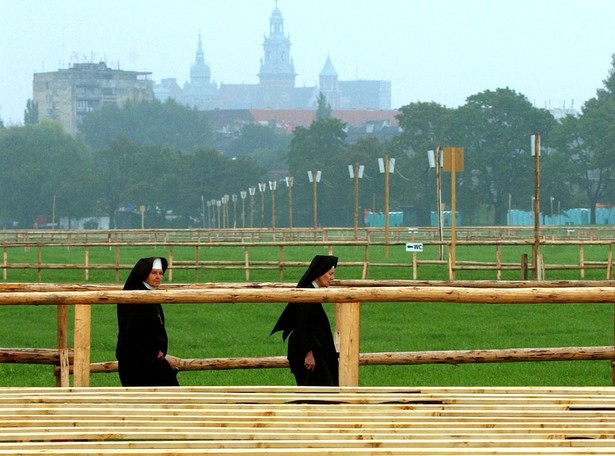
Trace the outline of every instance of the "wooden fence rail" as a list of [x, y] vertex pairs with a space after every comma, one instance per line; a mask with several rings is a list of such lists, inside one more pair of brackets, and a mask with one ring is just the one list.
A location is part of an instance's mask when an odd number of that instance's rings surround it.
[[[449, 280], [454, 280], [457, 271], [482, 270], [493, 271], [496, 279], [501, 280], [505, 271], [519, 271], [519, 279], [526, 279], [530, 270], [539, 270], [538, 278], [544, 278], [549, 271], [578, 270], [580, 279], [584, 279], [588, 270], [604, 270], [604, 279], [611, 280], [613, 275], [613, 240], [574, 240], [564, 239], [552, 240], [546, 239], [541, 242], [541, 246], [576, 246], [578, 250], [578, 262], [569, 264], [548, 263], [543, 260], [537, 265], [528, 264], [522, 256], [516, 261], [503, 261], [503, 248], [531, 246], [531, 241], [522, 239], [512, 240], [458, 240], [455, 244], [456, 249], [490, 246], [495, 249], [493, 261], [482, 261], [456, 260], [452, 265], [450, 251], [452, 247], [450, 242], [445, 243], [449, 252], [446, 259], [422, 258], [421, 254], [414, 252], [403, 262], [374, 260], [371, 255], [375, 249], [385, 246], [384, 241], [299, 241], [277, 242], [266, 241], [258, 242], [244, 242], [231, 245], [227, 242], [178, 241], [162, 240], [158, 241], [106, 242], [77, 242], [68, 237], [52, 241], [42, 241], [35, 243], [23, 241], [4, 242], [1, 266], [3, 280], [9, 280], [9, 271], [26, 270], [37, 270], [37, 281], [43, 281], [43, 270], [83, 271], [85, 281], [89, 281], [91, 271], [115, 271], [115, 282], [120, 282], [120, 272], [131, 269], [134, 263], [122, 263], [121, 248], [164, 249], [169, 260], [168, 280], [173, 281], [173, 271], [194, 270], [194, 280], [199, 283], [201, 271], [220, 269], [243, 271], [246, 282], [251, 280], [251, 273], [261, 270], [277, 271], [279, 281], [284, 280], [284, 272], [294, 268], [305, 268], [309, 263], [305, 261], [294, 261], [286, 259], [285, 251], [298, 247], [323, 247], [331, 254], [338, 248], [350, 247], [364, 250], [361, 261], [341, 261], [344, 268], [360, 268], [360, 279], [368, 279], [370, 271], [376, 268], [401, 268], [404, 276], [398, 278], [418, 280], [421, 266], [439, 266], [447, 270]], [[61, 246], [70, 249], [83, 249], [83, 263], [53, 263], [45, 259], [47, 250]], [[9, 253], [16, 249], [30, 250], [36, 248], [36, 262], [20, 262], [10, 261]], [[101, 247], [114, 250], [114, 262], [96, 263], [91, 260], [91, 250]], [[278, 257], [274, 260], [260, 260], [255, 252], [262, 248], [278, 249]], [[597, 260], [586, 259], [586, 247], [595, 246], [604, 248], [603, 259]], [[236, 259], [228, 260], [219, 260], [215, 250], [237, 248]], [[401, 249], [414, 238], [391, 240], [385, 245]], [[194, 251], [190, 258], [177, 258], [176, 251], [180, 248], [186, 248]], [[423, 241], [424, 247], [443, 245], [438, 241]], [[207, 258], [202, 254], [206, 248], [208, 253]]]
[[[56, 305], [63, 316], [58, 318], [58, 351], [60, 359], [59, 385], [68, 386], [69, 372], [72, 365], [75, 386], [88, 386], [92, 368], [98, 372], [108, 372], [115, 368], [113, 364], [93, 366], [90, 362], [91, 305], [171, 303], [181, 304], [194, 303], [252, 303], [319, 302], [336, 303], [335, 324], [339, 342], [340, 362], [340, 385], [345, 386], [358, 386], [358, 368], [360, 364], [398, 364], [525, 361], [610, 359], [612, 363], [615, 358], [614, 346], [602, 347], [570, 347], [503, 350], [487, 350], [401, 353], [360, 354], [360, 302], [430, 302], [500, 304], [596, 303], [613, 304], [615, 293], [615, 286], [566, 286], [560, 283], [558, 287], [524, 286], [517, 287], [453, 286], [374, 286], [336, 286], [324, 289], [299, 289], [290, 287], [226, 286], [222, 283], [216, 286], [158, 289], [146, 293], [113, 289], [89, 291], [7, 291], [0, 293], [0, 305]], [[279, 367], [286, 365], [281, 357], [261, 359], [180, 360], [179, 367], [187, 370], [210, 368], [214, 364], [227, 368]], [[69, 305], [75, 306], [73, 364], [69, 362], [70, 351], [67, 344], [68, 325], [66, 309]]]
[[[23, 242], [57, 242], [61, 243], [82, 242], [137, 242], [141, 241], [160, 242], [196, 241], [201, 242], [225, 242], [288, 241], [370, 240], [375, 241], [386, 238], [384, 227], [359, 227], [356, 238], [353, 227], [320, 227], [266, 228], [220, 228], [160, 229], [57, 230], [0, 230], [0, 243]], [[458, 240], [534, 239], [535, 234], [535, 226], [456, 226]], [[615, 225], [573, 226], [541, 225], [540, 230], [541, 239], [600, 240], [607, 240], [615, 238]], [[388, 231], [391, 240], [412, 238], [414, 240], [440, 240], [439, 228], [426, 226], [414, 227], [389, 227]], [[452, 230], [448, 226], [442, 233], [445, 240], [450, 239]]]

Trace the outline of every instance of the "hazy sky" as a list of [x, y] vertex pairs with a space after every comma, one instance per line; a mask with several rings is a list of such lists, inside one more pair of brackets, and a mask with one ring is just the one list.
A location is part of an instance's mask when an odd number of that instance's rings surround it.
[[[452, 108], [463, 104], [468, 96], [487, 90], [508, 87], [525, 95], [538, 107], [574, 107], [578, 109], [601, 88], [611, 66], [611, 57], [615, 50], [615, 0], [277, 0], [284, 19], [285, 33], [290, 36], [297, 86], [314, 86], [328, 54], [341, 80], [364, 79], [391, 80], [393, 109], [412, 102], [436, 102]], [[219, 83], [257, 83], [263, 41], [276, 0], [0, 0], [0, 116], [6, 124], [21, 123], [27, 99], [32, 97], [32, 76], [34, 72], [53, 71], [72, 63], [105, 60], [110, 67], [126, 70], [151, 71], [153, 81], [174, 76], [181, 86], [188, 79], [190, 64], [194, 61], [198, 37], [201, 32], [206, 61], [211, 67], [212, 79]]]

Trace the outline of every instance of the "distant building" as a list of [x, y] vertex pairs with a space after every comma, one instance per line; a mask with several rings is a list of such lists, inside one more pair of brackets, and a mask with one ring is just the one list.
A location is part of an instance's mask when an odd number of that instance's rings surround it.
[[280, 10], [276, 5], [269, 19], [269, 33], [265, 36], [263, 44], [263, 56], [260, 61], [257, 84], [222, 84], [218, 87], [211, 79], [210, 67], [205, 64], [204, 54], [200, 34], [198, 43], [195, 63], [191, 66], [190, 81], [185, 84], [182, 93], [175, 93], [169, 89], [169, 79], [163, 79], [154, 89], [156, 97], [161, 100], [171, 97], [179, 102], [204, 111], [214, 109], [231, 110], [246, 109], [299, 110], [316, 110], [318, 95], [322, 92], [333, 110], [391, 110], [391, 81], [375, 80], [358, 80], [340, 81], [329, 55], [319, 75], [319, 86], [295, 87], [296, 75], [294, 62], [291, 56], [291, 40], [284, 34], [284, 21]]
[[548, 110], [553, 116], [557, 120], [562, 120], [567, 116], [571, 116], [578, 117], [581, 113], [575, 109], [573, 103], [568, 109], [565, 105], [561, 108], [549, 108]]
[[[277, 110], [265, 109], [259, 110], [238, 109], [234, 110], [216, 110], [204, 111], [203, 115], [207, 118], [213, 130], [215, 147], [224, 151], [232, 141], [241, 135], [244, 125], [259, 125], [268, 127], [278, 134], [292, 134], [294, 129], [298, 127], [308, 128], [316, 119], [316, 110]], [[334, 110], [331, 114], [333, 118], [339, 119], [346, 125], [345, 130], [347, 134], [346, 142], [351, 144], [367, 138], [374, 138], [383, 143], [391, 140], [402, 133], [397, 118], [399, 110]]]
[[71, 67], [52, 72], [35, 73], [33, 77], [33, 101], [38, 104], [39, 119], [50, 119], [60, 122], [66, 131], [71, 134], [75, 135], [84, 116], [93, 111], [107, 105], [123, 105], [129, 100], [142, 101], [154, 99], [153, 84], [150, 78], [151, 72], [142, 72], [115, 70], [108, 68], [104, 62], [98, 63], [75, 63]]
[[199, 110], [206, 110], [216, 106], [218, 97], [217, 84], [211, 80], [211, 72], [210, 67], [206, 64], [200, 35], [199, 36], [198, 46], [195, 63], [191, 66], [190, 73], [190, 82], [186, 82], [177, 99], [180, 103], [194, 107]]

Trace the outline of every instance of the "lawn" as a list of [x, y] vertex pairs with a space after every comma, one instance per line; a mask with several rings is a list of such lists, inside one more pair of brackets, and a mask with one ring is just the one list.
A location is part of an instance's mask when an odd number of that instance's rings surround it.
[[[361, 352], [372, 352], [475, 349], [561, 347], [613, 345], [613, 306], [609, 304], [502, 305], [427, 303], [363, 303], [361, 309]], [[165, 311], [170, 342], [170, 354], [184, 358], [276, 356], [285, 354], [286, 348], [279, 334], [268, 336], [284, 304], [166, 304]], [[427, 385], [466, 386], [527, 385], [565, 385], [570, 386], [611, 385], [611, 370], [609, 361], [577, 361], [573, 362], [538, 362], [446, 365], [364, 366], [360, 368], [360, 384], [364, 386], [410, 386]], [[56, 311], [54, 306], [4, 306], [1, 346], [17, 348], [53, 348], [56, 343]], [[178, 376], [182, 385], [291, 385], [295, 383], [287, 368], [182, 372]], [[92, 362], [113, 360], [117, 330], [114, 305], [95, 305], [92, 312]], [[0, 386], [51, 386], [55, 383], [50, 366], [0, 364]], [[48, 262], [83, 263], [83, 252], [78, 249], [52, 248], [44, 253], [43, 260]], [[199, 273], [200, 282], [243, 282], [243, 271], [207, 270]], [[544, 260], [557, 259], [551, 263], [578, 262], [578, 247], [548, 247]], [[370, 268], [370, 279], [410, 279], [410, 268]], [[44, 282], [84, 283], [83, 272], [44, 271]], [[474, 247], [457, 254], [458, 260], [494, 261], [494, 248]], [[166, 249], [158, 247], [145, 250], [141, 248], [122, 249], [122, 263], [133, 263], [141, 256], [166, 255]], [[326, 253], [322, 247], [296, 247], [284, 251], [287, 261], [307, 261], [316, 253]], [[410, 254], [397, 247], [385, 258], [382, 252], [372, 251], [369, 259], [376, 262], [411, 262]], [[120, 386], [116, 373], [92, 374], [92, 386]], [[362, 261], [363, 250], [341, 246], [335, 250], [341, 261]], [[114, 252], [104, 247], [90, 250], [90, 262], [113, 262]], [[202, 256], [215, 254], [217, 259], [242, 259], [240, 248], [200, 252]], [[442, 268], [426, 266], [421, 268], [421, 280], [441, 280], [447, 278]], [[36, 271], [25, 271], [10, 271], [8, 282], [36, 282]], [[336, 272], [336, 279], [360, 279], [361, 268], [341, 266]], [[461, 280], [494, 280], [494, 271], [464, 271]], [[531, 254], [531, 247], [515, 247], [503, 253], [503, 261], [518, 261], [522, 254]], [[107, 271], [91, 271], [91, 283], [114, 283], [114, 273]], [[277, 271], [255, 271], [250, 278], [253, 282], [277, 281]], [[188, 283], [194, 281], [194, 271], [178, 270], [173, 273], [173, 283]], [[578, 271], [552, 271], [549, 280], [580, 278]], [[588, 248], [584, 251], [587, 260], [605, 261], [606, 251]], [[284, 282], [296, 283], [304, 269], [295, 268], [285, 272]], [[278, 249], [270, 248], [252, 254], [260, 259], [277, 259]], [[174, 248], [174, 259], [194, 258], [194, 249]], [[603, 279], [604, 271], [587, 271], [586, 278]], [[519, 280], [518, 271], [510, 271], [504, 279]], [[30, 261], [33, 250], [22, 252], [24, 259], [15, 261]], [[427, 258], [437, 256], [436, 248], [423, 252]], [[333, 323], [333, 305], [327, 304], [326, 308]], [[121, 282], [126, 278], [128, 271], [122, 271]]]

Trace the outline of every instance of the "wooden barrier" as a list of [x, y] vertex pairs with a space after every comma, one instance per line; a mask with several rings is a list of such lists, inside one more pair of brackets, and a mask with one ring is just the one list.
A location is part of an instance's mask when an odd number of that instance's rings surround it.
[[472, 456], [489, 455], [612, 455], [615, 447], [615, 389], [598, 387], [556, 388], [531, 387], [479, 388], [414, 387], [346, 388], [249, 387], [178, 387], [171, 388], [0, 388], [0, 455], [167, 455], [224, 454], [228, 455], [313, 454]]
[[[336, 248], [352, 247], [364, 249], [363, 258], [358, 261], [341, 261], [340, 265], [346, 268], [360, 268], [360, 279], [368, 279], [370, 270], [376, 268], [399, 269], [403, 270], [401, 279], [409, 278], [418, 279], [419, 271], [424, 266], [442, 267], [446, 271], [450, 280], [455, 280], [455, 271], [471, 271], [476, 270], [493, 271], [496, 279], [501, 280], [503, 272], [518, 271], [521, 278], [531, 269], [539, 268], [541, 274], [553, 271], [579, 270], [579, 278], [584, 280], [587, 270], [605, 270], [605, 279], [611, 279], [613, 269], [612, 240], [558, 239], [543, 239], [540, 246], [574, 246], [579, 248], [579, 263], [563, 264], [547, 263], [543, 261], [541, 265], [528, 265], [522, 261], [502, 261], [502, 247], [528, 246], [528, 241], [523, 239], [504, 240], [500, 239], [460, 240], [456, 241], [456, 249], [469, 248], [477, 246], [494, 246], [494, 261], [478, 261], [457, 260], [451, 263], [451, 245], [450, 241], [424, 240], [425, 247], [447, 245], [448, 259], [420, 258], [415, 251], [405, 262], [377, 261], [370, 259], [370, 249], [392, 246], [403, 249], [407, 242], [414, 239], [414, 235], [395, 238], [386, 243], [378, 239], [356, 240], [343, 240], [279, 241], [263, 240], [230, 244], [228, 240], [218, 241], [187, 240], [171, 241], [167, 235], [159, 240], [120, 242], [76, 241], [74, 237], [66, 237], [34, 243], [24, 240], [3, 243], [3, 260], [0, 264], [4, 280], [8, 280], [8, 270], [36, 270], [37, 281], [43, 282], [43, 270], [68, 270], [83, 271], [85, 281], [89, 281], [92, 271], [115, 271], [115, 281], [120, 281], [120, 272], [131, 269], [134, 265], [120, 262], [121, 247], [142, 248], [150, 253], [152, 248], [162, 248], [169, 261], [167, 280], [173, 281], [173, 271], [194, 270], [194, 280], [198, 282], [203, 271], [215, 269], [243, 271], [245, 280], [249, 282], [254, 271], [277, 271], [278, 280], [283, 281], [285, 271], [295, 268], [305, 268], [310, 262], [285, 260], [284, 249], [305, 246], [314, 247], [319, 246], [327, 248], [331, 255]], [[67, 263], [55, 264], [44, 260], [43, 250], [64, 245], [68, 249], [83, 249], [83, 263]], [[241, 250], [233, 260], [219, 260], [216, 255], [211, 255], [212, 259], [204, 258], [202, 251], [205, 246], [209, 250], [219, 248], [235, 248]], [[36, 262], [10, 262], [9, 249], [36, 249]], [[115, 249], [114, 262], [96, 263], [90, 262], [90, 253], [93, 248]], [[276, 260], [254, 260], [254, 250], [273, 247], [280, 251]], [[589, 260], [585, 258], [585, 246], [600, 246], [605, 248], [604, 260]], [[195, 250], [191, 258], [177, 258], [174, 252], [181, 247]]]
[[[261, 240], [290, 241], [302, 240], [316, 241], [361, 239], [376, 241], [385, 237], [384, 227], [359, 227], [356, 235], [353, 227], [295, 227], [291, 229], [282, 227], [270, 228], [245, 228], [140, 229], [76, 230], [0, 230], [0, 242], [97, 242], [134, 242], [183, 241], [248, 243]], [[458, 240], [532, 239], [534, 234], [534, 226], [456, 226]], [[563, 226], [541, 225], [540, 234], [543, 239], [598, 240], [615, 238], [615, 225], [577, 226]], [[421, 226], [419, 227], [389, 227], [388, 231], [392, 240], [410, 237], [414, 240], [439, 240], [439, 231], [438, 227]], [[450, 237], [450, 227], [442, 232], [445, 239]]]
[[[222, 303], [321, 302], [336, 303], [336, 332], [339, 336], [340, 368], [340, 386], [358, 386], [358, 367], [360, 363], [360, 302], [445, 302], [499, 304], [553, 303], [599, 303], [612, 304], [615, 293], [615, 287], [561, 286], [555, 289], [551, 287], [547, 288], [524, 286], [513, 288], [464, 287], [450, 286], [390, 286], [336, 287], [317, 289], [306, 289], [275, 287], [235, 287], [168, 289], [163, 288], [146, 292], [117, 290], [36, 292], [32, 291], [0, 293], [0, 305], [57, 305], [61, 308], [67, 305], [75, 305], [74, 370], [75, 386], [89, 386], [90, 368], [90, 335], [89, 306], [140, 303], [148, 304], [161, 303]], [[539, 360], [578, 360], [613, 359], [613, 346], [605, 347], [561, 347], [549, 349], [540, 348], [533, 351], [513, 350], [492, 352], [481, 350], [458, 352], [423, 353], [421, 357], [411, 354], [385, 354], [378, 359], [371, 357], [371, 364], [410, 364], [414, 356], [416, 364], [428, 362], [501, 362]], [[181, 360], [180, 367], [197, 366], [199, 360]], [[108, 363], [98, 372], [110, 372], [115, 367]], [[275, 366], [260, 365], [251, 367], [281, 367], [278, 360], [273, 360]], [[67, 349], [65, 342], [59, 345], [61, 353]], [[68, 375], [65, 371], [61, 376], [65, 380]], [[61, 386], [68, 386], [67, 382], [62, 381]], [[243, 368], [236, 364], [233, 368]]]

